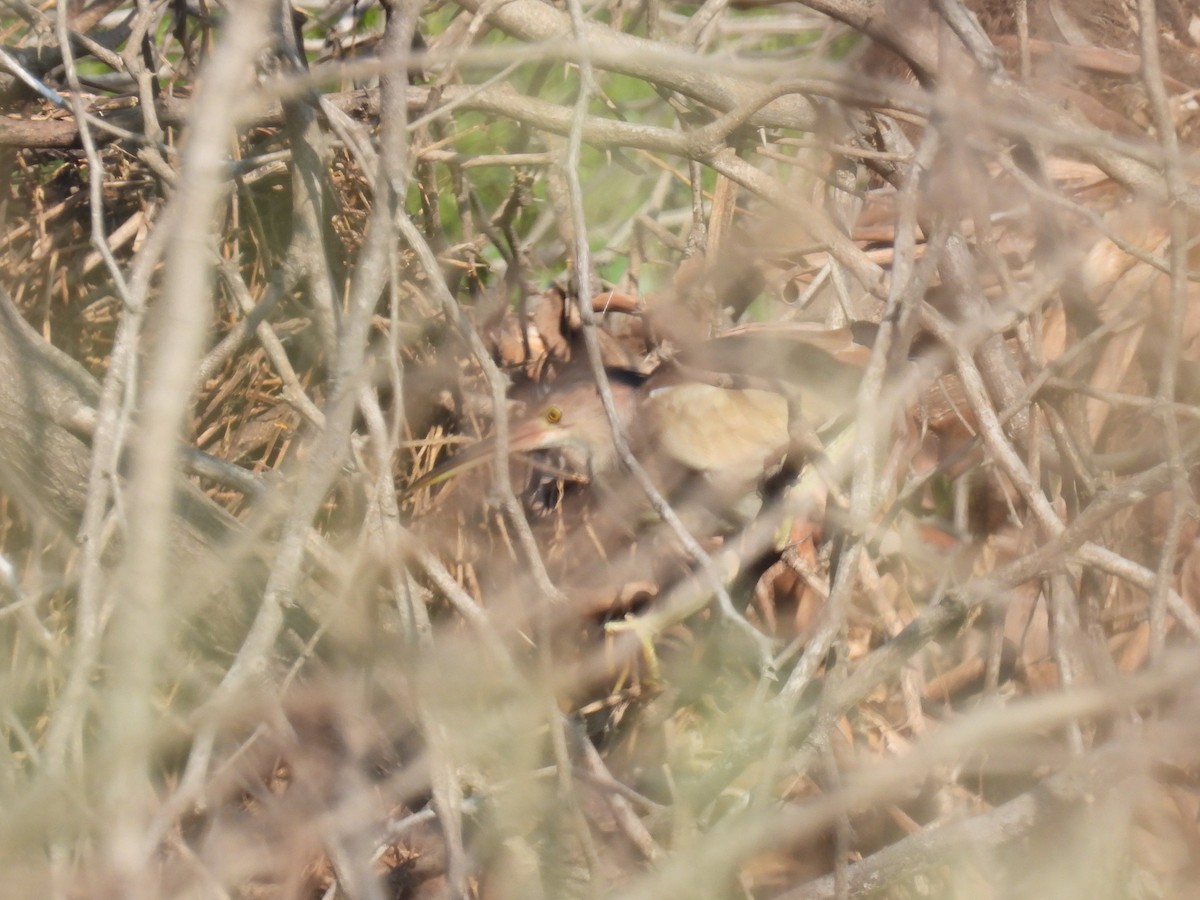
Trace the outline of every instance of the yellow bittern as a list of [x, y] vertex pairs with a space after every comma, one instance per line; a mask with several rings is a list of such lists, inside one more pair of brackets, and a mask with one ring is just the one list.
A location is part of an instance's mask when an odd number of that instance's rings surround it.
[[[789, 446], [789, 404], [781, 394], [754, 388], [727, 388], [701, 383], [684, 383], [656, 386], [629, 372], [610, 371], [609, 383], [621, 423], [638, 457], [656, 469], [673, 468], [706, 476], [722, 493], [746, 492], [762, 478], [765, 464]], [[561, 453], [569, 471], [600, 480], [619, 466], [610, 425], [595, 383], [585, 379], [573, 379], [551, 389], [536, 408], [536, 413], [512, 422], [508, 442], [512, 453], [555, 450]], [[494, 440], [486, 439], [465, 450], [412, 485], [409, 492], [450, 479], [494, 459]]]
[[[780, 392], [753, 387], [724, 387], [705, 381], [670, 380], [658, 372], [648, 377], [624, 370], [609, 370], [609, 382], [619, 419], [638, 458], [669, 481], [677, 474], [699, 473], [727, 501], [736, 501], [758, 486], [768, 462], [779, 460], [796, 435], [810, 436], [833, 418], [848, 412], [867, 349], [851, 340], [848, 332], [786, 329], [781, 326], [769, 335], [737, 334], [704, 345], [707, 358], [729, 365], [728, 371], [750, 371], [757, 384], [778, 380]], [[575, 376], [553, 385], [532, 414], [513, 421], [508, 441], [511, 453], [558, 450], [570, 472], [601, 481], [619, 465], [609, 422], [594, 382], [587, 376]], [[494, 441], [488, 438], [456, 456], [413, 484], [409, 493], [450, 478], [494, 459]], [[788, 421], [797, 408], [803, 413], [803, 423]], [[791, 405], [783, 393], [783, 384], [793, 395]]]

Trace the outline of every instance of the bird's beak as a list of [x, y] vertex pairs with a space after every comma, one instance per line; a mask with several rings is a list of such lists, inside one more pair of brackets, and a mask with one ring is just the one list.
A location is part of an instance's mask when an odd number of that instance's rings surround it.
[[[406, 496], [428, 487], [444, 482], [494, 460], [496, 443], [495, 437], [489, 437], [467, 448], [448, 460], [440, 464], [420, 479], [409, 486], [405, 492]], [[528, 452], [556, 446], [560, 443], [559, 436], [538, 419], [513, 424], [509, 431], [508, 447], [510, 453]]]

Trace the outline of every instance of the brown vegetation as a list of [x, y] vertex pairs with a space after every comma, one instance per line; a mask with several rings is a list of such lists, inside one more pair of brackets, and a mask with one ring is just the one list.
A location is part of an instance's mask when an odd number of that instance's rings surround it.
[[0, 871], [12, 896], [465, 897], [1188, 896], [1197, 877], [1200, 540], [1195, 519], [1200, 322], [1192, 237], [1200, 210], [1196, 141], [1200, 14], [1191, 1], [709, 0], [701, 4], [542, 2], [28, 2], [0, 5], [0, 151], [9, 161], [0, 232], [0, 635], [5, 657]]

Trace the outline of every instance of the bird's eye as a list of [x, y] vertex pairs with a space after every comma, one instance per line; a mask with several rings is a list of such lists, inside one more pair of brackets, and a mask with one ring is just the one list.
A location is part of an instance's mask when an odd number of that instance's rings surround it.
[[545, 410], [544, 415], [545, 420], [550, 424], [556, 424], [560, 422], [562, 418], [562, 410], [556, 406], [550, 406]]

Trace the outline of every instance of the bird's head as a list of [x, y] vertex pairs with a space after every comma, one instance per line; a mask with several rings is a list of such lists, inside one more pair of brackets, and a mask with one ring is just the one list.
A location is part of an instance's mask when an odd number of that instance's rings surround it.
[[[615, 465], [616, 457], [610, 424], [595, 383], [581, 380], [553, 388], [539, 404], [534, 414], [511, 422], [507, 441], [509, 453], [526, 453], [545, 450], [563, 450], [570, 466], [590, 475], [603, 473]], [[488, 438], [463, 451], [416, 482], [409, 489], [409, 493], [445, 481], [495, 459], [495, 438]], [[637, 383], [631, 379], [615, 378], [609, 381], [620, 420], [626, 425], [631, 421], [636, 401]]]

